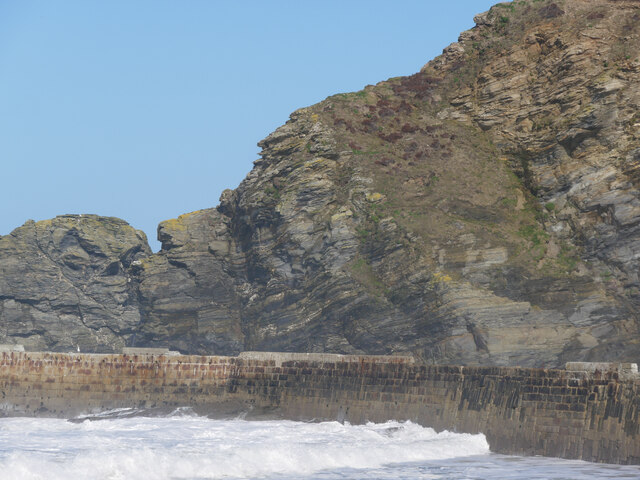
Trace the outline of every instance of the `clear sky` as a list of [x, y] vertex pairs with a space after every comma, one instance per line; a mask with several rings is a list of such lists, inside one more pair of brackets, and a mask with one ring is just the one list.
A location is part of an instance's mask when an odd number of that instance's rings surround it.
[[291, 111], [317, 102], [336, 93], [354, 91], [394, 76], [413, 74], [473, 24], [473, 15], [488, 9], [495, 1], [475, 0], [365, 0], [280, 1], [148, 0], [0, 0], [0, 236], [8, 233], [29, 219], [40, 220], [67, 213], [91, 213], [120, 217], [147, 233], [153, 250], [157, 250], [156, 229], [159, 222], [193, 210], [216, 206], [222, 189], [237, 187], [258, 156], [257, 142], [286, 121]]

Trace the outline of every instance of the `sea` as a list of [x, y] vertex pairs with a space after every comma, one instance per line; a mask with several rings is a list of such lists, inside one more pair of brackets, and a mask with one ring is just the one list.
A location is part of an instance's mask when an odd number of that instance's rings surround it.
[[362, 425], [334, 422], [300, 422], [280, 420], [248, 421], [241, 419], [218, 420], [196, 415], [186, 407], [162, 416], [145, 416], [131, 409], [118, 409], [101, 414], [70, 419], [26, 418], [0, 418], [0, 478], [4, 480], [130, 480], [278, 479], [294, 480], [479, 479], [547, 479], [640, 479], [640, 467], [600, 464], [540, 457], [509, 456], [492, 453], [484, 435], [441, 432], [410, 422], [369, 423]]

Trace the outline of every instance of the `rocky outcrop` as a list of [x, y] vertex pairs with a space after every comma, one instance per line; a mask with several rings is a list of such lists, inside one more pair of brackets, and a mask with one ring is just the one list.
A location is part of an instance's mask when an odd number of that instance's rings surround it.
[[36, 222], [30, 221], [0, 240], [0, 343], [19, 343], [32, 350], [75, 351], [80, 347], [82, 351], [108, 352], [120, 349], [138, 327], [141, 321], [135, 285], [131, 283], [130, 267], [137, 259], [151, 255], [144, 233], [136, 230], [120, 219], [90, 215], [64, 215], [51, 220]]
[[[229, 257], [232, 250], [233, 240], [229, 234], [224, 217], [213, 208], [183, 215], [177, 219], [162, 222], [158, 229], [158, 236], [163, 246], [162, 252], [132, 263], [132, 272], [135, 277], [144, 321], [132, 344], [150, 346], [170, 345], [174, 349], [182, 351], [229, 353], [243, 350], [244, 338], [241, 326], [236, 288], [232, 273], [229, 269], [234, 263]], [[235, 264], [243, 264], [240, 258]]]
[[[133, 259], [120, 261], [128, 295], [118, 303], [99, 303], [117, 318], [114, 334], [129, 345], [167, 346], [184, 352], [231, 354], [251, 350], [389, 354], [409, 352], [427, 362], [498, 365], [557, 366], [569, 360], [634, 360], [640, 352], [638, 263], [640, 256], [638, 175], [640, 122], [639, 46], [640, 6], [637, 1], [535, 0], [500, 4], [475, 19], [477, 25], [414, 76], [391, 79], [355, 93], [335, 95], [316, 105], [293, 112], [289, 121], [261, 142], [261, 158], [236, 190], [223, 192], [218, 208], [199, 211], [160, 224], [158, 233], [163, 249], [152, 256], [143, 245]], [[3, 239], [2, 263], [8, 254], [17, 264], [38, 262], [31, 252], [11, 253], [20, 229]], [[52, 297], [62, 288], [51, 277], [31, 278], [27, 304], [37, 297], [34, 281]], [[27, 318], [4, 309], [1, 317], [7, 328]], [[43, 338], [52, 320], [38, 320], [32, 338]], [[6, 302], [15, 302], [15, 283], [0, 290]], [[133, 322], [122, 320], [125, 311], [138, 315]], [[56, 268], [66, 269], [62, 255], [56, 255]]]

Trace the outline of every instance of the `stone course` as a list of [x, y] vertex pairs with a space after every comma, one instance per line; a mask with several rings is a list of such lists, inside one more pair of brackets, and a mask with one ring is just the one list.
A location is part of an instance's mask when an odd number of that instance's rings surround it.
[[368, 421], [409, 420], [440, 430], [485, 434], [493, 452], [512, 454], [554, 456], [612, 463], [640, 464], [639, 414], [640, 410], [640, 381], [635, 377], [621, 378], [616, 368], [560, 370], [511, 367], [472, 367], [418, 364], [410, 357], [245, 352], [238, 357], [221, 356], [81, 354], [2, 352], [0, 356], [0, 413], [6, 415], [27, 415], [68, 417], [124, 407], [167, 410], [189, 405], [198, 413], [219, 417], [282, 418], [297, 420], [335, 420], [359, 423]]

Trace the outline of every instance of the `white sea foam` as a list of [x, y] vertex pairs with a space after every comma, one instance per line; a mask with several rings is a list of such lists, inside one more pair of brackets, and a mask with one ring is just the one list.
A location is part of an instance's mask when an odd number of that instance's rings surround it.
[[369, 469], [393, 462], [412, 462], [488, 453], [488, 445], [483, 435], [440, 433], [409, 422], [402, 423], [394, 422], [356, 426], [334, 422], [308, 423], [285, 421], [222, 421], [187, 415], [149, 418], [142, 417], [118, 418], [117, 413], [114, 419], [73, 423], [61, 420], [16, 418], [0, 420], [0, 470], [3, 478], [30, 479], [201, 479], [262, 477], [274, 475], [308, 475], [326, 469], [362, 468]]
[[512, 457], [491, 454], [484, 436], [434, 431], [409, 422], [391, 422], [358, 426], [334, 422], [314, 423], [275, 421], [212, 420], [194, 415], [190, 410], [184, 409], [163, 417], [128, 417], [129, 411], [117, 410], [76, 422], [54, 419], [11, 418], [0, 419], [0, 480], [84, 480], [199, 480], [225, 478], [334, 480], [341, 479], [515, 479], [520, 480], [543, 479], [640, 478], [638, 467], [607, 466], [553, 459]]

